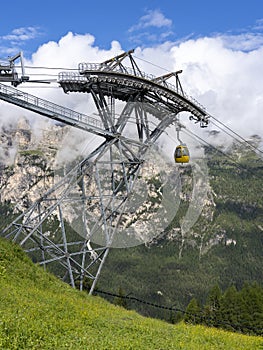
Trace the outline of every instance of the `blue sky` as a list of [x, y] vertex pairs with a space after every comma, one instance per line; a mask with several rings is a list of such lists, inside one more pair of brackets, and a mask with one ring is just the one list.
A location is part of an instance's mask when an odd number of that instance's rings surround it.
[[77, 34], [84, 34], [89, 33], [95, 37], [95, 45], [102, 49], [109, 49], [112, 40], [117, 40], [125, 51], [138, 46], [143, 47], [157, 45], [167, 41], [177, 42], [186, 39], [214, 35], [218, 33], [236, 34], [245, 33], [261, 33], [263, 25], [263, 0], [223, 0], [219, 1], [203, 0], [196, 1], [166, 0], [101, 1], [93, 1], [81, 0], [75, 1], [47, 0], [43, 1], [23, 0], [25, 1], [15, 0], [11, 3], [7, 1], [1, 2], [0, 27], [0, 58], [22, 49], [27, 58], [41, 45], [50, 41], [56, 42], [70, 31]]

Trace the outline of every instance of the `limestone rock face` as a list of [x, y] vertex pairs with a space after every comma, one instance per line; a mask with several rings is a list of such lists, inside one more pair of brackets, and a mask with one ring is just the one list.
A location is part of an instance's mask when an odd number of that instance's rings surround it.
[[[221, 244], [234, 246], [238, 243], [231, 220], [226, 220], [224, 216], [232, 214], [229, 209], [226, 215], [224, 209], [226, 203], [237, 216], [253, 217], [256, 223], [260, 224], [258, 217], [263, 200], [257, 198], [261, 190], [260, 184], [263, 177], [258, 176], [254, 182], [249, 181], [249, 190], [246, 194], [242, 187], [245, 181], [249, 180], [247, 173], [240, 175], [244, 167], [235, 167], [216, 155], [212, 157], [206, 165], [197, 161], [193, 164], [180, 170], [172, 168], [157, 158], [162, 156], [158, 152], [153, 158], [154, 164], [159, 164], [159, 168], [152, 168], [152, 164], [145, 162], [143, 170], [140, 175], [141, 187], [137, 187], [137, 192], [141, 197], [135, 202], [137, 206], [122, 215], [121, 222], [124, 229], [129, 228], [132, 224], [136, 225], [136, 235], [151, 245], [159, 242], [161, 237], [171, 241], [179, 242], [179, 258], [190, 247], [198, 250], [200, 258], [209, 252], [213, 247]], [[83, 156], [82, 149], [88, 155], [98, 144], [86, 133], [81, 133], [75, 128], [55, 124], [49, 121], [31, 125], [26, 118], [22, 117], [17, 122], [0, 128], [0, 203], [10, 203], [15, 212], [23, 212], [28, 208], [58, 181], [58, 177], [64, 176], [67, 171], [64, 160], [70, 165], [76, 160], [78, 155]], [[153, 219], [158, 211], [158, 205], [164, 201], [165, 188], [160, 181], [159, 176], [160, 172], [173, 176], [180, 189], [175, 188], [174, 197], [178, 198], [178, 203], [170, 201], [170, 196], [166, 197], [166, 202], [170, 204], [171, 220], [166, 222], [166, 216], [157, 216], [153, 226]], [[259, 161], [247, 146], [232, 145], [230, 156], [242, 162], [250, 158], [250, 164], [254, 163], [253, 174], [261, 169]], [[76, 220], [76, 211], [74, 206], [69, 206], [65, 209], [64, 218], [70, 223]], [[95, 204], [89, 207], [88, 216], [92, 218], [100, 216], [100, 203], [99, 198]], [[95, 188], [94, 179], [87, 179], [89, 183], [89, 190], [95, 199], [100, 197]], [[148, 235], [152, 237], [152, 232], [158, 225], [165, 230], [160, 235], [154, 236], [154, 240], [148, 241]], [[107, 189], [111, 174], [105, 170], [105, 178], [100, 179]], [[256, 146], [263, 141], [255, 134], [249, 141]], [[74, 196], [80, 196], [77, 185]], [[56, 164], [62, 172], [58, 174], [55, 169]], [[146, 184], [150, 190], [145, 193]]]
[[51, 165], [65, 133], [67, 128], [57, 125], [52, 125], [49, 123], [44, 124], [44, 128], [36, 133], [26, 118], [22, 117], [16, 122], [18, 123], [7, 127], [2, 127], [0, 134], [0, 196], [1, 202], [9, 202], [14, 205], [18, 211], [22, 211], [42, 195], [46, 190], [52, 186], [54, 176]]

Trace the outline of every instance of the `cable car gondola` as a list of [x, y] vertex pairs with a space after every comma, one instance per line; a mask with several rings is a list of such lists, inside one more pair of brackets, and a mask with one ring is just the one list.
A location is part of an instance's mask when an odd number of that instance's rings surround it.
[[181, 144], [177, 146], [174, 153], [174, 158], [176, 163], [188, 163], [190, 159], [189, 151], [187, 146], [185, 144]]

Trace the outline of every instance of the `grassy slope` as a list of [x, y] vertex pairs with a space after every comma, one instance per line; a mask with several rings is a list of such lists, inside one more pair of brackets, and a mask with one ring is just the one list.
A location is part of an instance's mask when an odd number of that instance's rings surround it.
[[41, 268], [33, 264], [17, 246], [0, 239], [0, 349], [42, 349], [56, 350], [61, 349], [123, 349], [185, 349], [189, 350], [194, 349], [239, 349], [263, 349], [263, 338], [257, 337], [250, 337], [198, 326], [191, 326], [183, 324], [171, 325], [158, 320], [143, 317], [132, 311], [128, 311], [110, 304], [98, 297], [92, 297], [71, 288], [51, 275], [43, 272]]

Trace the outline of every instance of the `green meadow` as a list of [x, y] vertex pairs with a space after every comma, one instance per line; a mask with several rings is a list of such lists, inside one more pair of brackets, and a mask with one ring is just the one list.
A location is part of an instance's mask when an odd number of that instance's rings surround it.
[[174, 325], [159, 320], [143, 317], [136, 313], [111, 304], [99, 297], [90, 296], [85, 292], [75, 290], [38, 266], [33, 264], [23, 251], [16, 245], [0, 238], [0, 350], [24, 349], [31, 350], [37, 349], [42, 350], [48, 349], [52, 350], [69, 349], [76, 350], [81, 349], [120, 350], [145, 349], [170, 349], [193, 349], [222, 350], [263, 349], [263, 337], [247, 336], [207, 327], [189, 325], [182, 323]]

